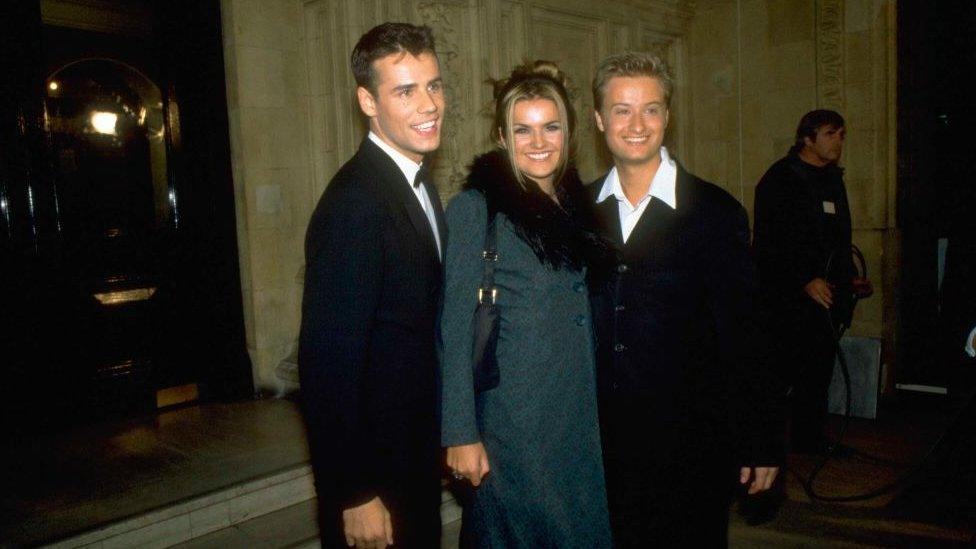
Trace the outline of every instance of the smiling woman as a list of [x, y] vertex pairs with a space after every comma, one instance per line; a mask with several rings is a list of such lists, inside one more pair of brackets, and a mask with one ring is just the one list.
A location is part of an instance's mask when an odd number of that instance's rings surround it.
[[555, 192], [553, 181], [556, 174], [564, 165], [563, 152], [565, 137], [558, 107], [553, 100], [542, 98], [518, 100], [512, 110], [512, 141], [510, 145], [514, 150], [517, 168], [521, 173], [535, 181], [546, 194], [553, 196]]
[[[465, 189], [449, 205], [446, 217], [449, 230], [442, 321], [442, 444], [448, 446], [448, 464], [472, 493], [464, 502], [461, 541], [463, 547], [528, 547], [601, 548], [611, 544], [598, 431], [592, 325], [585, 277], [589, 266], [602, 261], [607, 250], [592, 232], [591, 203], [570, 161], [575, 124], [562, 72], [551, 63], [539, 61], [519, 68], [497, 86], [493, 137], [501, 147], [475, 159]], [[501, 327], [495, 348], [500, 379], [497, 387], [475, 395], [470, 352], [473, 335], [471, 319], [483, 273], [483, 251], [489, 223], [496, 229], [494, 280]]]

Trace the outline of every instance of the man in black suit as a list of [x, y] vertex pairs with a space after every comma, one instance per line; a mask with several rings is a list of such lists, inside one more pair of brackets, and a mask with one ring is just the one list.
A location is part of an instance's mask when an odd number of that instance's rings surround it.
[[446, 237], [442, 208], [424, 164], [424, 155], [438, 148], [445, 101], [433, 37], [429, 28], [387, 22], [362, 35], [352, 54], [352, 67], [357, 83], [357, 102], [369, 121], [369, 134], [356, 153], [333, 178], [312, 215], [306, 238], [306, 270], [299, 357], [301, 392], [319, 504], [321, 537], [324, 547], [436, 547], [439, 543], [439, 498], [440, 458], [436, 395], [435, 325], [441, 290], [441, 253]]
[[592, 186], [603, 232], [618, 248], [620, 261], [606, 277], [595, 273], [594, 312], [598, 337], [598, 364], [602, 430], [609, 502], [615, 543], [617, 547], [683, 546], [725, 546], [730, 502], [737, 483], [747, 486], [750, 494], [768, 489], [778, 472], [782, 449], [778, 394], [757, 329], [756, 309], [757, 283], [748, 243], [748, 220], [740, 204], [723, 190], [684, 171], [662, 145], [668, 120], [672, 81], [661, 59], [639, 52], [611, 56], [602, 62], [593, 83], [596, 122], [614, 158], [614, 167]]

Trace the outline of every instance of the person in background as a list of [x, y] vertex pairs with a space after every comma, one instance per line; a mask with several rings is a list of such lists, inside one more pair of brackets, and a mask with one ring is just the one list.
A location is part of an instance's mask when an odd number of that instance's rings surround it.
[[844, 119], [832, 110], [814, 110], [805, 114], [798, 124], [794, 144], [788, 154], [770, 167], [757, 185], [755, 197], [755, 223], [753, 243], [758, 263], [762, 296], [769, 319], [769, 328], [778, 344], [778, 361], [785, 370], [783, 377], [792, 389], [790, 395], [790, 449], [795, 452], [823, 454], [831, 446], [825, 433], [827, 414], [828, 390], [834, 367], [840, 326], [850, 326], [855, 293], [864, 298], [871, 293], [870, 282], [857, 277], [852, 257], [851, 216], [839, 161], [842, 154], [846, 131]]

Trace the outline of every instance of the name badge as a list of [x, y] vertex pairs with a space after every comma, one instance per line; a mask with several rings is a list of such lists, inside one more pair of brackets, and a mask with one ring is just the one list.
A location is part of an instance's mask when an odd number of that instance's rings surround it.
[[835, 203], [831, 201], [823, 201], [823, 211], [828, 214], [836, 214], [836, 210]]

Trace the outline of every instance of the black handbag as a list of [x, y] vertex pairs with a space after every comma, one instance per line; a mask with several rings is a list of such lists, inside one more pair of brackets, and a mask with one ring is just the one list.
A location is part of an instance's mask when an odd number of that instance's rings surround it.
[[482, 254], [483, 264], [483, 278], [477, 294], [477, 303], [472, 320], [473, 332], [472, 360], [474, 389], [476, 394], [495, 388], [499, 383], [499, 371], [496, 354], [497, 341], [499, 333], [499, 309], [496, 302], [497, 290], [494, 286], [494, 269], [498, 256], [496, 246], [496, 218], [493, 211], [489, 213], [484, 246]]

